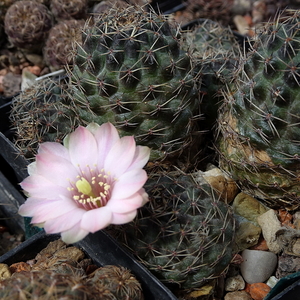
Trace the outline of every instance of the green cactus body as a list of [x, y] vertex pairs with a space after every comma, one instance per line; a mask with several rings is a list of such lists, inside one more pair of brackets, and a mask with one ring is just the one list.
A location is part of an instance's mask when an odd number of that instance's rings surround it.
[[300, 37], [299, 16], [296, 11], [292, 16], [277, 20], [269, 24], [257, 35], [252, 49], [237, 74], [237, 78], [227, 94], [219, 119], [221, 137], [219, 143], [219, 150], [221, 154], [221, 167], [228, 172], [241, 183], [241, 188], [264, 200], [271, 207], [283, 207], [291, 209], [297, 208], [300, 204], [300, 193], [299, 176], [300, 162], [299, 158], [300, 152], [300, 116], [299, 112], [300, 106], [299, 98], [300, 86], [299, 79], [300, 47]]
[[52, 15], [46, 6], [42, 4], [38, 3], [34, 1], [16, 1], [9, 7], [5, 15], [4, 23], [5, 27], [5, 31], [10, 41], [14, 46], [37, 52], [41, 51], [41, 49], [49, 31], [53, 24]]
[[179, 28], [171, 25], [164, 16], [145, 12], [141, 9], [129, 7], [125, 9], [112, 9], [106, 14], [101, 14], [95, 21], [95, 25], [83, 31], [83, 45], [78, 47], [75, 57], [71, 74], [73, 86], [73, 96], [75, 100], [80, 118], [87, 123], [93, 121], [101, 124], [108, 121], [117, 127], [121, 135], [134, 135], [138, 143], [149, 146], [152, 150], [152, 159], [161, 159], [167, 155], [178, 153], [185, 147], [190, 146], [196, 134], [196, 120], [199, 115], [199, 102], [196, 82], [192, 74], [192, 61], [187, 52], [180, 49], [179, 41]]
[[50, 79], [46, 79], [37, 83], [37, 84], [21, 93], [13, 101], [12, 110], [10, 116], [11, 121], [16, 133], [15, 145], [26, 158], [33, 158], [35, 154], [39, 143], [47, 141], [51, 141], [62, 142], [64, 137], [78, 126], [78, 121], [75, 114], [72, 110], [72, 102], [67, 91], [67, 84], [65, 80], [55, 81]]
[[225, 271], [231, 260], [233, 253], [234, 221], [230, 209], [225, 203], [218, 200], [210, 186], [200, 186], [195, 183], [191, 175], [174, 176], [170, 174], [166, 175], [151, 176], [145, 186], [151, 201], [139, 210], [137, 218], [132, 222], [123, 226], [113, 227], [110, 231], [136, 255], [138, 259], [162, 281], [167, 284], [175, 284], [182, 289], [190, 289], [199, 288], [209, 281], [220, 276]]
[[240, 46], [236, 38], [230, 28], [224, 28], [218, 23], [209, 20], [205, 20], [188, 31], [184, 32], [184, 37], [182, 40], [183, 47], [189, 49], [197, 63], [195, 71], [201, 84], [201, 88], [200, 91], [202, 99], [201, 104], [201, 111], [204, 116], [201, 128], [204, 128], [210, 130], [216, 123], [219, 107], [222, 102], [224, 86], [232, 81], [234, 76], [233, 76], [239, 64], [240, 51]]

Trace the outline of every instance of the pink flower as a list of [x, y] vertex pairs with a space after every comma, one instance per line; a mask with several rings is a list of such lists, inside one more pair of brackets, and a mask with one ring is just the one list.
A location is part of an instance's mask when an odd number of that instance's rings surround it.
[[61, 233], [62, 239], [67, 243], [74, 243], [84, 238], [89, 232], [93, 233], [104, 228], [110, 224], [122, 224], [132, 221], [135, 217], [138, 209], [148, 201], [148, 196], [143, 187], [147, 179], [147, 175], [143, 168], [149, 159], [150, 149], [144, 146], [136, 146], [133, 136], [127, 136], [120, 138], [116, 129], [112, 124], [106, 123], [100, 126], [92, 122], [86, 127], [79, 127], [64, 140], [64, 145], [53, 142], [46, 142], [41, 144], [36, 157], [36, 161], [28, 166], [29, 176], [20, 184], [29, 197], [19, 209], [19, 214], [23, 216], [32, 217], [31, 223], [44, 228], [47, 233]]

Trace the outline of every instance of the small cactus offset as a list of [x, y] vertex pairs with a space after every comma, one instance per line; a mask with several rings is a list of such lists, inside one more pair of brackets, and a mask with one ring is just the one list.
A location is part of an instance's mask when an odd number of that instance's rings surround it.
[[52, 15], [46, 6], [37, 2], [28, 0], [29, 1], [17, 1], [12, 4], [7, 11], [5, 15], [4, 26], [5, 24], [5, 31], [7, 35], [9, 40], [13, 45], [17, 47], [22, 48], [33, 51], [40, 51], [51, 27], [52, 27], [53, 21]]
[[233, 84], [229, 86], [219, 117], [219, 124], [220, 136], [218, 144], [221, 167], [240, 183], [242, 189], [265, 201], [268, 206], [275, 208], [282, 207], [290, 209], [295, 209], [300, 206], [300, 195], [299, 174], [300, 162], [299, 158], [300, 152], [300, 117], [299, 110], [300, 104], [299, 100], [300, 82], [299, 78], [300, 46], [300, 18], [299, 11], [290, 11], [290, 15], [283, 18], [279, 18], [265, 26], [256, 36], [251, 50], [247, 56], [243, 57], [243, 63], [237, 73], [237, 77]]
[[208, 184], [199, 186], [191, 175], [175, 175], [169, 174], [152, 174], [145, 186], [150, 198], [150, 202], [141, 208], [136, 219], [131, 223], [121, 226], [110, 228], [109, 231], [121, 242], [151, 271], [163, 282], [167, 284], [174, 284], [181, 289], [194, 289], [202, 286], [209, 281], [218, 277], [225, 271], [231, 261], [233, 253], [233, 240], [235, 229], [234, 221], [231, 210], [224, 202], [220, 201], [217, 195]]
[[64, 66], [72, 62], [72, 56], [73, 46], [75, 42], [81, 45], [81, 31], [84, 26], [85, 22], [84, 20], [68, 20], [62, 21], [57, 24], [49, 30], [49, 35], [46, 41], [43, 53], [46, 64], [50, 67], [51, 71], [53, 71], [64, 68]]
[[199, 100], [197, 83], [193, 75], [193, 62], [188, 53], [180, 48], [180, 31], [178, 25], [172, 25], [165, 16], [145, 12], [142, 8], [128, 7], [117, 9], [111, 9], [95, 18], [95, 25], [89, 26], [84, 30], [82, 45], [78, 47], [74, 59], [73, 68], [70, 74], [73, 86], [73, 96], [79, 116], [84, 122], [89, 123], [93, 121], [100, 124], [109, 121], [117, 127], [121, 135], [134, 135], [138, 143], [149, 146], [152, 150], [152, 159], [162, 159], [169, 155], [177, 155], [185, 148], [191, 146], [196, 139], [197, 129], [196, 121], [199, 116]]
[[86, 285], [91, 287], [94, 291], [94, 295], [99, 294], [99, 299], [106, 299], [106, 298], [100, 298], [100, 295], [107, 296], [108, 292], [111, 294], [111, 298], [107, 298], [108, 299], [129, 300], [143, 300], [144, 296], [141, 287], [141, 285], [128, 269], [123, 267], [119, 267], [112, 265], [106, 265], [106, 266], [99, 268], [91, 274], [89, 275], [87, 280]]
[[85, 19], [87, 16], [87, 12], [88, 0], [51, 0], [50, 7], [50, 9], [56, 20], [58, 21], [74, 19]]

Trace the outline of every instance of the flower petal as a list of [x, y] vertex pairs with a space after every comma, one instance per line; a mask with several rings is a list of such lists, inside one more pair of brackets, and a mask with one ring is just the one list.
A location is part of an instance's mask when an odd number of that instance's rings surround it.
[[23, 216], [33, 217], [32, 223], [42, 223], [50, 219], [56, 218], [73, 210], [77, 208], [76, 204], [71, 201], [65, 201], [61, 199], [59, 200], [45, 200], [37, 198], [28, 198], [24, 204], [19, 207], [19, 214]]
[[97, 162], [96, 158], [98, 153], [97, 148], [97, 144], [94, 135], [87, 129], [85, 127], [79, 126], [75, 131], [70, 134], [69, 139], [69, 151], [70, 157], [72, 164], [80, 169], [80, 170], [85, 171], [87, 165], [91, 167], [94, 166]]
[[23, 189], [32, 197], [38, 197], [52, 199], [58, 199], [61, 195], [68, 196], [70, 193], [67, 189], [66, 187], [62, 187], [57, 185], [50, 181], [46, 178], [41, 175], [31, 175], [24, 179], [20, 184], [22, 188]]
[[136, 210], [142, 206], [144, 202], [143, 196], [138, 193], [134, 193], [130, 198], [122, 199], [113, 199], [109, 200], [106, 206], [108, 208], [114, 213], [122, 214], [130, 212]]
[[134, 138], [131, 136], [125, 136], [115, 143], [112, 147], [105, 159], [104, 165], [104, 169], [107, 173], [108, 170], [112, 175], [113, 176], [118, 178], [120, 176], [126, 171], [132, 162], [135, 153], [136, 145]]
[[95, 138], [97, 142], [98, 148], [98, 160], [97, 165], [98, 163], [99, 168], [102, 168], [104, 166], [104, 162], [107, 155], [112, 147], [116, 142], [120, 140], [120, 138], [117, 129], [110, 123], [104, 123], [99, 127], [95, 133]]
[[121, 214], [113, 213], [113, 217], [110, 224], [119, 225], [131, 222], [136, 216], [137, 214], [137, 210], [135, 210], [129, 213], [123, 214]]
[[132, 170], [133, 169], [142, 168], [145, 166], [149, 159], [150, 155], [150, 148], [146, 146], [137, 146], [133, 160], [130, 166], [127, 170], [128, 171]]
[[84, 209], [78, 208], [76, 208], [72, 210], [55, 218], [48, 220], [45, 221], [44, 228], [47, 233], [57, 233], [65, 231], [70, 229], [78, 223], [86, 212]]
[[116, 199], [127, 198], [134, 194], [142, 188], [147, 179], [147, 174], [145, 170], [141, 169], [135, 169], [125, 173], [120, 177], [118, 179], [114, 184], [111, 196], [111, 199], [116, 198]]
[[71, 163], [71, 162], [65, 159], [55, 155], [49, 154], [36, 154], [36, 173], [44, 177], [54, 184], [60, 186], [65, 187], [69, 187], [69, 179], [77, 178], [78, 172], [75, 167]]
[[56, 155], [65, 159], [69, 160], [69, 154], [68, 149], [63, 146], [62, 144], [54, 142], [45, 142], [39, 145], [38, 153], [49, 154]]
[[91, 210], [86, 212], [83, 217], [81, 223], [81, 228], [88, 231], [93, 233], [106, 227], [111, 223], [112, 216], [112, 212], [106, 207], [102, 207], [100, 208]]
[[76, 243], [86, 237], [89, 233], [89, 232], [81, 228], [80, 227], [80, 222], [79, 222], [76, 224], [71, 228], [70, 229], [63, 232], [61, 234], [62, 241], [68, 244]]

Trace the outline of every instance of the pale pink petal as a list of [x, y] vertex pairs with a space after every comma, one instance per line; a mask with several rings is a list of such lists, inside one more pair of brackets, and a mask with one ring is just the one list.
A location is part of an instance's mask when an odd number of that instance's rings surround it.
[[56, 155], [65, 159], [69, 160], [69, 154], [68, 149], [65, 148], [62, 144], [53, 142], [45, 142], [39, 145], [38, 153], [49, 154]]
[[135, 169], [125, 173], [120, 177], [118, 179], [114, 184], [111, 196], [112, 199], [116, 199], [127, 198], [139, 191], [145, 183], [147, 179], [147, 174], [145, 170], [141, 169]]
[[112, 175], [113, 176], [118, 178], [120, 176], [127, 170], [131, 163], [135, 153], [136, 146], [134, 138], [131, 136], [125, 136], [115, 143], [107, 155], [104, 164], [104, 169], [107, 173], [109, 171]]
[[59, 198], [60, 195], [68, 196], [70, 193], [67, 189], [66, 187], [59, 186], [50, 181], [41, 175], [31, 175], [24, 179], [20, 184], [22, 188], [23, 189], [32, 197], [37, 197], [55, 199]]
[[80, 227], [80, 222], [78, 222], [78, 223], [68, 230], [65, 231], [61, 233], [61, 237], [64, 242], [68, 244], [76, 243], [86, 237], [89, 233], [90, 232], [81, 228]]
[[107, 155], [112, 147], [116, 142], [120, 140], [120, 138], [117, 129], [110, 123], [104, 123], [99, 127], [95, 133], [95, 138], [97, 142], [98, 148], [98, 159], [97, 163], [99, 168], [102, 168]]
[[87, 129], [85, 127], [79, 126], [75, 131], [70, 134], [69, 139], [69, 152], [71, 161], [73, 165], [84, 171], [87, 166], [93, 167], [97, 162], [97, 155], [98, 153], [97, 148], [97, 144], [94, 135]]
[[86, 212], [84, 209], [78, 208], [76, 208], [58, 217], [48, 220], [45, 221], [44, 228], [47, 233], [57, 233], [71, 229], [74, 226], [81, 220], [83, 216]]
[[129, 213], [123, 214], [121, 214], [113, 213], [112, 217], [111, 224], [118, 225], [125, 224], [130, 222], [135, 218], [137, 214], [137, 210], [135, 210]]
[[49, 154], [37, 154], [36, 159], [36, 174], [43, 176], [51, 182], [56, 185], [60, 186], [65, 187], [69, 186], [69, 179], [75, 179], [78, 174], [78, 172], [74, 166], [69, 161], [58, 156], [53, 155]]
[[143, 205], [143, 198], [141, 194], [137, 193], [134, 193], [130, 198], [122, 199], [113, 199], [109, 200], [106, 206], [108, 208], [114, 213], [120, 213], [122, 214], [130, 212], [139, 208]]
[[112, 212], [106, 207], [102, 207], [98, 209], [94, 209], [86, 212], [82, 218], [81, 223], [81, 228], [88, 231], [93, 233], [106, 227], [111, 223], [112, 216]]
[[40, 223], [44, 222], [48, 219], [56, 218], [77, 208], [76, 203], [72, 201], [67, 201], [62, 199], [58, 200], [47, 200], [36, 198], [28, 198], [24, 204], [19, 207], [19, 214], [23, 216], [33, 217], [32, 223]]
[[131, 164], [127, 170], [127, 172], [133, 169], [142, 168], [145, 166], [149, 159], [150, 155], [150, 148], [145, 146], [137, 146], [133, 160]]

